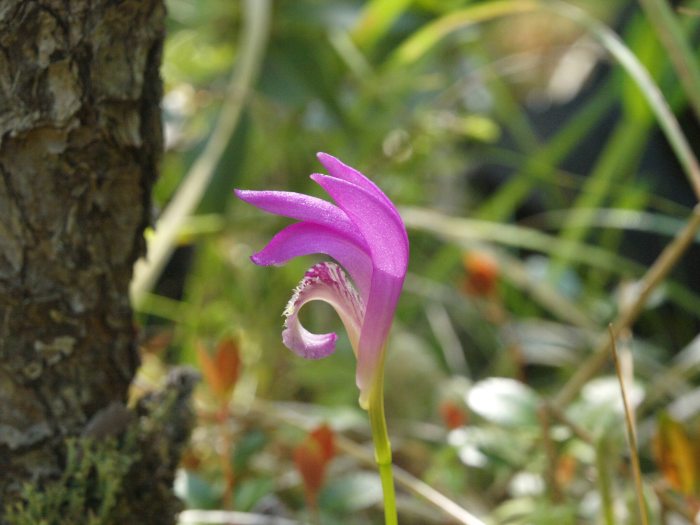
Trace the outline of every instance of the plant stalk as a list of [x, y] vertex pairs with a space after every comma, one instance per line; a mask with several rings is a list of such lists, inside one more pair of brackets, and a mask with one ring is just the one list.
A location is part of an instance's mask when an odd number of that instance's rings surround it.
[[375, 458], [379, 471], [383, 492], [385, 521], [385, 525], [398, 525], [394, 482], [392, 468], [392, 453], [387, 428], [384, 408], [383, 385], [383, 362], [377, 374], [378, 379], [373, 387], [370, 397], [368, 410], [373, 441], [375, 449]]

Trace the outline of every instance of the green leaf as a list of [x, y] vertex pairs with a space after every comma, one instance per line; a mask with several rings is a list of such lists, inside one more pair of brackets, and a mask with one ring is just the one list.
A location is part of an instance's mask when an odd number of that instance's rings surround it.
[[353, 31], [353, 36], [356, 42], [362, 47], [369, 47], [375, 44], [387, 31], [393, 23], [409, 6], [413, 0], [370, 0], [365, 7], [357, 25]]
[[534, 391], [524, 384], [512, 379], [495, 377], [478, 382], [472, 387], [467, 396], [467, 402], [471, 410], [488, 421], [505, 426], [538, 425], [537, 415], [538, 397]]
[[484, 4], [477, 4], [451, 13], [437, 19], [412, 34], [395, 50], [390, 60], [393, 65], [401, 67], [418, 60], [427, 53], [445, 37], [449, 34], [477, 23], [507, 15], [531, 11], [535, 10], [539, 3], [528, 0], [522, 0], [514, 1], [504, 0], [491, 2]]
[[264, 497], [272, 492], [274, 488], [274, 481], [269, 478], [254, 478], [256, 479], [245, 480], [237, 485], [234, 495], [234, 507], [239, 510], [247, 512], [254, 508], [257, 503]]
[[355, 512], [369, 507], [378, 503], [382, 500], [382, 492], [380, 479], [377, 474], [366, 472], [357, 472], [331, 481], [320, 493], [319, 501], [320, 507], [338, 512]]
[[222, 487], [209, 482], [197, 474], [186, 470], [182, 469], [177, 472], [174, 484], [174, 491], [177, 497], [184, 501], [188, 508], [205, 509], [213, 509], [218, 507], [223, 493]]
[[268, 436], [263, 432], [259, 430], [253, 430], [244, 435], [235, 445], [233, 453], [232, 462], [235, 473], [239, 473], [245, 469], [251, 457], [262, 450], [268, 444]]
[[516, 498], [510, 499], [498, 507], [494, 513], [497, 518], [499, 523], [506, 523], [514, 525], [518, 524], [559, 525], [573, 525], [577, 523], [576, 518], [576, 509], [574, 506], [554, 505], [546, 501], [530, 497]]

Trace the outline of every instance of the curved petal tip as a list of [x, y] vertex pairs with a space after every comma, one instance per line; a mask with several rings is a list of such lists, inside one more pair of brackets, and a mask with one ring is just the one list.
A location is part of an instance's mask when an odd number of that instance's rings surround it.
[[354, 349], [359, 336], [363, 313], [362, 299], [352, 286], [341, 268], [335, 263], [328, 262], [316, 264], [309, 269], [290, 299], [284, 312], [285, 322], [282, 336], [285, 346], [299, 355], [308, 359], [317, 359], [328, 356], [334, 351], [337, 338], [336, 333], [314, 334], [305, 329], [299, 318], [299, 311], [307, 302], [318, 300], [328, 303], [335, 309], [345, 326]]
[[234, 188], [233, 192], [235, 196], [242, 200], [246, 201], [246, 197], [250, 192], [250, 190], [246, 190], [235, 188]]
[[282, 331], [282, 339], [285, 346], [301, 357], [314, 360], [326, 357], [334, 352], [336, 343], [338, 337], [336, 333], [314, 334], [308, 331], [298, 323], [293, 323]]
[[266, 261], [262, 260], [260, 256], [260, 252], [257, 252], [251, 255], [250, 255], [249, 259], [255, 264], [259, 266], [269, 266], [272, 264], [267, 263], [266, 265]]

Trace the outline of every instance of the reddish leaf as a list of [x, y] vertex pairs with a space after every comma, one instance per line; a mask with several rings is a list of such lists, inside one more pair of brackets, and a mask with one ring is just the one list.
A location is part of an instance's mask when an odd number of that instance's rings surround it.
[[465, 290], [469, 295], [484, 296], [488, 296], [495, 292], [496, 287], [500, 271], [497, 261], [490, 255], [486, 253], [477, 251], [467, 252], [463, 257], [463, 264], [467, 274], [467, 279], [465, 285]]
[[321, 488], [325, 474], [325, 470], [326, 462], [323, 457], [323, 453], [319, 444], [316, 440], [310, 439], [306, 439], [295, 448], [293, 455], [295, 464], [301, 476], [307, 493], [311, 494], [315, 496]]
[[236, 341], [230, 338], [225, 338], [217, 346], [216, 353], [212, 356], [201, 342], [197, 342], [196, 348], [198, 359], [205, 381], [217, 398], [223, 402], [227, 401], [238, 379], [241, 364], [239, 348]]
[[457, 403], [451, 400], [445, 400], [440, 404], [439, 411], [444, 424], [450, 431], [463, 426], [468, 422], [468, 415], [464, 407], [460, 407]]
[[556, 463], [555, 474], [555, 479], [558, 487], [567, 488], [574, 479], [578, 465], [577, 459], [573, 455], [565, 454], [560, 456]]
[[662, 412], [658, 420], [657, 431], [653, 439], [652, 448], [655, 460], [665, 479], [673, 488], [688, 496], [695, 495], [698, 481], [698, 456], [692, 441], [683, 426], [668, 415]]
[[216, 363], [220, 371], [223, 385], [230, 391], [236, 384], [239, 376], [241, 364], [240, 353], [238, 342], [230, 336], [221, 340], [217, 346]]
[[294, 449], [293, 456], [296, 467], [301, 475], [309, 504], [314, 506], [318, 494], [323, 484], [327, 465], [333, 457], [335, 452], [333, 431], [328, 426], [324, 424], [309, 433], [305, 439]]
[[328, 462], [332, 459], [335, 453], [334, 434], [331, 428], [328, 425], [324, 424], [310, 432], [310, 437], [314, 438], [318, 443], [322, 451], [324, 460]]

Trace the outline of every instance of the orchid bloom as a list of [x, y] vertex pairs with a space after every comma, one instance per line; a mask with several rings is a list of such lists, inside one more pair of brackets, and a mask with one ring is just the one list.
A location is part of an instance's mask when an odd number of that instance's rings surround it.
[[310, 177], [333, 198], [337, 205], [318, 198], [293, 192], [235, 190], [237, 197], [263, 211], [299, 220], [278, 232], [265, 247], [250, 258], [256, 264], [265, 266], [283, 264], [295, 257], [312, 254], [326, 254], [339, 263], [323, 262], [314, 265], [307, 271], [290, 300], [284, 313], [286, 318], [282, 335], [284, 344], [298, 355], [311, 360], [326, 357], [334, 351], [337, 338], [336, 333], [312, 334], [303, 327], [298, 316], [303, 305], [314, 300], [326, 301], [335, 309], [344, 324], [357, 360], [356, 382], [360, 390], [360, 405], [368, 409], [370, 392], [380, 381], [386, 342], [407, 269], [409, 246], [405, 227], [395, 206], [375, 184], [358, 171], [325, 153], [318, 153], [318, 158], [330, 175], [314, 174]]

